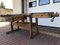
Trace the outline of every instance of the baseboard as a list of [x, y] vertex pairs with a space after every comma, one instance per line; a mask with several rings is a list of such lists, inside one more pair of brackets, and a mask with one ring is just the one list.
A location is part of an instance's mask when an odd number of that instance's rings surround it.
[[57, 37], [60, 37], [60, 28], [58, 27], [46, 26], [40, 25], [38, 26], [39, 28], [39, 32], [45, 34]]
[[58, 27], [46, 26], [40, 25], [38, 26], [39, 30], [39, 31], [43, 31], [48, 32], [60, 34], [60, 28]]
[[46, 28], [54, 30], [60, 30], [60, 27], [57, 27], [49, 26], [40, 25], [37, 27]]

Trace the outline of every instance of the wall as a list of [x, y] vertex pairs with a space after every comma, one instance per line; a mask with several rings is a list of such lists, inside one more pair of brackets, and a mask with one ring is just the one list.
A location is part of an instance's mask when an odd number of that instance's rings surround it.
[[13, 12], [16, 13], [22, 13], [22, 1], [20, 0], [13, 0]]
[[[56, 12], [60, 13], [60, 2], [58, 3], [53, 3], [53, 0], [50, 0], [50, 4], [41, 6], [38, 5], [38, 0], [37, 1], [37, 7], [35, 7], [29, 8], [29, 2], [33, 1], [35, 0], [27, 0], [27, 13], [31, 13], [40, 12]], [[50, 18], [51, 19], [47, 18], [40, 18], [38, 24], [40, 25], [51, 26], [56, 27], [60, 27], [60, 17], [56, 17], [54, 21], [54, 22], [49, 21], [52, 19]], [[34, 19], [33, 20], [34, 22]]]

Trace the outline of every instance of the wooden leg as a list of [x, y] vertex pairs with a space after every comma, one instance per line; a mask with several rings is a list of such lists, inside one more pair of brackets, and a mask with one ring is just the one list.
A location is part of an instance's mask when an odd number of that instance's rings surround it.
[[[6, 34], [8, 34], [18, 31], [18, 30], [13, 30], [13, 22], [9, 22], [12, 24], [10, 24], [11, 28], [11, 31], [6, 32]], [[19, 29], [19, 27], [17, 28]]]
[[13, 32], [13, 27], [12, 23], [14, 22], [10, 22], [11, 30], [12, 31], [5, 32], [8, 34], [12, 32]]
[[31, 39], [33, 35], [32, 26], [33, 25], [30, 25], [30, 37]]
[[30, 26], [30, 38], [32, 39], [34, 37], [32, 27], [32, 23]]
[[29, 32], [30, 34], [30, 38], [34, 37], [33, 36], [32, 25], [32, 18], [30, 16], [30, 26], [29, 24], [30, 28]]
[[38, 18], [36, 18], [36, 29], [37, 35], [39, 33], [38, 28]]
[[39, 34], [38, 27], [38, 18], [36, 18], [36, 29], [35, 33], [32, 29], [32, 22], [31, 25], [31, 38], [32, 38], [38, 35]]
[[[17, 26], [17, 30], [19, 30], [19, 26]], [[16, 22], [19, 23], [19, 21]]]
[[34, 37], [39, 33], [38, 28], [38, 18], [36, 18], [36, 32], [33, 32], [32, 27], [32, 18], [30, 16], [30, 38], [33, 38]]
[[17, 30], [19, 30], [19, 26], [18, 25]]
[[33, 33], [31, 28], [30, 33], [30, 38], [33, 38]]

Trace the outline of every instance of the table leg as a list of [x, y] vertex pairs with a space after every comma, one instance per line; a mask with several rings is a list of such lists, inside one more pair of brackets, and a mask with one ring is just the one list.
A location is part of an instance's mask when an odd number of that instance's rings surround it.
[[[19, 30], [19, 26], [17, 26], [17, 30]], [[19, 23], [19, 21], [16, 22]]]
[[30, 35], [30, 38], [34, 37], [33, 36], [32, 25], [32, 18], [30, 16], [30, 23], [29, 27], [30, 25], [30, 31], [29, 29], [30, 33], [29, 31]]
[[36, 29], [37, 35], [39, 33], [38, 28], [38, 18], [36, 18]]
[[[13, 28], [13, 22], [10, 22], [11, 29], [12, 30], [5, 33], [9, 34], [20, 30], [15, 30]], [[17, 28], [19, 29], [19, 27]]]
[[30, 37], [31, 39], [37, 35], [39, 34], [38, 27], [38, 18], [36, 18], [36, 31], [35, 33], [32, 29], [32, 17], [30, 20], [31, 25], [30, 23]]
[[11, 30], [12, 31], [5, 32], [8, 34], [13, 32], [13, 27], [12, 23], [14, 22], [10, 22]]

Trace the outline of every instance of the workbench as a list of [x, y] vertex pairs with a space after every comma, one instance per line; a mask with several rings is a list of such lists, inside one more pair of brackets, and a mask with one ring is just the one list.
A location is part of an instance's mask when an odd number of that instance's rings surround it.
[[[19, 30], [22, 29], [27, 29], [29, 32], [29, 37], [31, 38], [35, 36], [35, 35], [39, 33], [38, 28], [38, 18], [52, 18], [51, 22], [52, 21], [53, 23], [53, 19], [56, 17], [59, 17], [59, 14], [58, 13], [50, 12], [44, 12], [40, 13], [36, 13], [26, 14], [8, 14], [0, 15], [0, 17], [5, 17], [7, 22], [8, 21], [9, 21], [11, 25], [11, 31], [6, 32], [7, 34], [12, 33]], [[15, 30], [13, 29], [13, 25], [16, 25], [17, 26], [17, 30]], [[35, 18], [35, 23], [31, 22], [33, 21], [32, 18]], [[29, 19], [30, 22], [27, 21], [27, 17], [29, 17], [30, 21]], [[33, 27], [35, 27], [35, 30], [33, 30]], [[25, 20], [26, 20], [26, 21], [25, 22]], [[19, 28], [20, 26], [20, 29]]]

